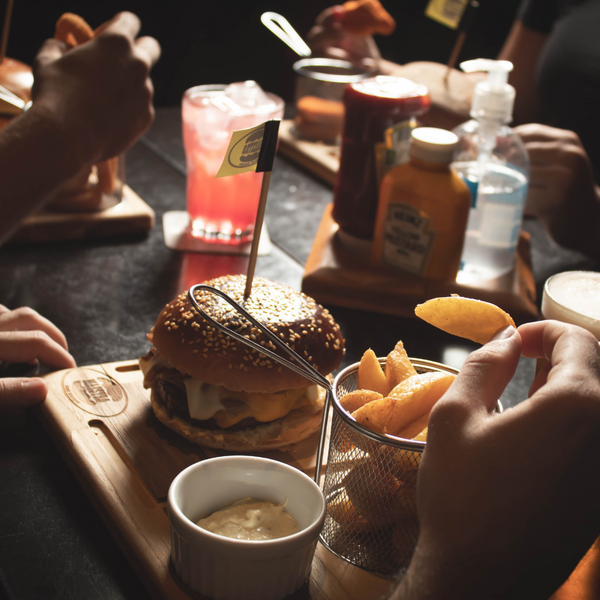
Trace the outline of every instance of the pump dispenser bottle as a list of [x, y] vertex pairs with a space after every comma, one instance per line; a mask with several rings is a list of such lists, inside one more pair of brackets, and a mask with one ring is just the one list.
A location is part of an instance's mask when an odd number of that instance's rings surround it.
[[529, 159], [522, 141], [507, 124], [511, 122], [515, 93], [514, 88], [507, 83], [508, 74], [514, 66], [510, 62], [481, 59], [463, 62], [460, 67], [466, 72], [488, 71], [488, 79], [476, 85], [470, 114], [473, 119], [453, 129], [459, 139], [452, 166], [468, 185], [471, 193], [471, 205], [461, 260], [461, 268], [457, 280], [462, 283], [470, 283], [499, 277], [512, 270], [515, 264], [516, 253], [529, 179]]

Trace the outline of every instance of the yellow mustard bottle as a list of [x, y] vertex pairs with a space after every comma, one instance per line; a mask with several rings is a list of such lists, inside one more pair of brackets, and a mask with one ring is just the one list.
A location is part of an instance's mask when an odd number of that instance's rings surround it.
[[471, 204], [470, 193], [465, 183], [450, 167], [458, 137], [452, 132], [438, 128], [418, 127], [411, 132], [410, 161], [394, 168], [385, 175], [381, 183], [372, 254], [372, 263], [385, 265], [396, 270], [410, 272], [429, 279], [455, 280], [458, 273], [466, 226]]

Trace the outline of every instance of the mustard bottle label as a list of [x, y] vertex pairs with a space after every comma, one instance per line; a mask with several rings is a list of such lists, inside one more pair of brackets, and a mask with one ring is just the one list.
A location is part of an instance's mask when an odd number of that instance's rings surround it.
[[437, 232], [431, 229], [432, 222], [426, 213], [420, 211], [409, 205], [398, 203], [389, 203], [383, 229], [381, 261], [388, 266], [424, 276], [436, 238]]

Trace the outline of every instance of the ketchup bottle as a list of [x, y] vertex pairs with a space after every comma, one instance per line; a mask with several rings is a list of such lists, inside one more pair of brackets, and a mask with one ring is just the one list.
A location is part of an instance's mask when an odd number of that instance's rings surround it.
[[[340, 163], [334, 194], [333, 218], [345, 234], [366, 240], [373, 240], [379, 189], [379, 179], [383, 176], [381, 158], [387, 150], [394, 150], [388, 139], [404, 127], [408, 134], [404, 136], [406, 155], [403, 160], [407, 160], [411, 129], [417, 125], [415, 118], [428, 110], [431, 102], [427, 88], [406, 79], [387, 76], [376, 76], [347, 86], [344, 96], [345, 116]], [[386, 147], [386, 134], [389, 142]]]

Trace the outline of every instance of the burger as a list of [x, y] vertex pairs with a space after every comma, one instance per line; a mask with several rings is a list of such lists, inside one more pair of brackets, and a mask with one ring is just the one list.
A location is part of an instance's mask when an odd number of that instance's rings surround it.
[[[320, 428], [325, 396], [325, 390], [278, 361], [234, 339], [202, 317], [190, 301], [187, 292], [180, 295], [163, 309], [147, 338], [154, 344], [149, 353], [139, 360], [144, 377], [144, 387], [150, 388], [153, 412], [160, 421], [187, 439], [202, 446], [233, 451], [263, 451], [284, 446], [305, 439]], [[250, 296], [244, 301], [246, 276], [226, 276], [204, 282], [224, 292], [323, 375], [328, 375], [339, 366], [344, 352], [344, 341], [339, 327], [329, 312], [306, 295], [284, 285], [258, 277], [254, 277]], [[222, 298], [206, 290], [196, 290], [195, 298], [204, 312], [217, 322], [283, 357], [288, 358], [270, 339]]]

